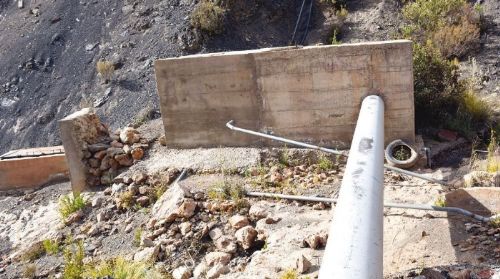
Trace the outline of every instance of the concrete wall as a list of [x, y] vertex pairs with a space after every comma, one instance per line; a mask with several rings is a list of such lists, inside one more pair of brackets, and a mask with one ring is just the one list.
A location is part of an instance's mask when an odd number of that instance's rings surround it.
[[231, 131], [225, 127], [225, 123], [232, 119], [236, 121], [236, 125], [245, 128], [269, 132], [292, 139], [317, 143], [329, 146], [345, 146], [350, 143], [362, 99], [369, 94], [383, 95], [386, 107], [385, 120], [385, 130], [386, 142], [398, 138], [414, 141], [413, 71], [412, 64], [412, 46], [410, 41], [389, 41], [380, 42], [297, 48], [278, 48], [189, 56], [155, 61], [156, 80], [168, 146], [184, 148], [219, 146], [240, 146], [270, 144], [262, 139]]
[[57, 154], [38, 157], [28, 157], [12, 159], [0, 160], [0, 190], [24, 189], [29, 188], [35, 188], [49, 182], [54, 179], [68, 176], [68, 169], [64, 154]]

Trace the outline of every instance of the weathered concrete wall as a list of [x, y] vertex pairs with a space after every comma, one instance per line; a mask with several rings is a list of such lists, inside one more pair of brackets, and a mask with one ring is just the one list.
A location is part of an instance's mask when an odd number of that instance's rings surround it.
[[10, 159], [0, 160], [0, 190], [24, 189], [29, 188], [36, 188], [55, 179], [68, 176], [68, 166], [67, 166], [64, 154], [57, 154], [38, 157], [29, 157]]
[[156, 80], [168, 145], [183, 148], [217, 146], [242, 146], [263, 144], [262, 139], [230, 131], [224, 124], [233, 118], [240, 127], [269, 132], [295, 140], [308, 141], [330, 146], [346, 146], [351, 140], [362, 98], [370, 94], [382, 95], [385, 101], [385, 142], [398, 138], [414, 141], [413, 71], [412, 64], [412, 46], [410, 41], [389, 41], [381, 42], [297, 48], [280, 48], [189, 56], [155, 61]]

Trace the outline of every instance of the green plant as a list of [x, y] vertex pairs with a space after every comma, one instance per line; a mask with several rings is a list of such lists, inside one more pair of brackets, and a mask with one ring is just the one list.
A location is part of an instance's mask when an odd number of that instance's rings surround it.
[[268, 248], [269, 243], [268, 245], [268, 241], [269, 240], [265, 239], [264, 244], [261, 250], [264, 251], [266, 251], [269, 247]]
[[165, 192], [168, 188], [168, 185], [165, 183], [161, 183], [157, 185], [156, 184], [154, 193], [155, 197], [154, 201], [158, 200]]
[[414, 72], [415, 112], [418, 126], [444, 126], [459, 131], [464, 135], [470, 136], [478, 124], [485, 121], [490, 116], [487, 104], [476, 96], [473, 82], [469, 79], [459, 81], [458, 60], [448, 61], [448, 58], [465, 56], [470, 50], [477, 48], [479, 44], [480, 28], [480, 16], [473, 5], [464, 0], [416, 0], [406, 4], [403, 9], [403, 15], [406, 22], [400, 30], [401, 37], [414, 40], [414, 53], [413, 58]]
[[411, 156], [411, 150], [406, 146], [402, 145], [397, 147], [393, 150], [393, 154], [394, 158], [400, 161], [404, 161], [409, 159]]
[[56, 240], [45, 239], [47, 240], [42, 241], [45, 252], [50, 255], [54, 255], [58, 253], [60, 249], [59, 244]]
[[63, 253], [64, 264], [63, 275], [63, 279], [83, 279], [84, 265], [83, 261], [84, 257], [84, 252], [83, 241], [81, 240], [75, 243], [70, 243], [64, 248]]
[[27, 264], [24, 268], [23, 274], [23, 278], [29, 278], [29, 279], [37, 277], [36, 276], [36, 274], [37, 268], [35, 264]]
[[198, 5], [193, 11], [191, 15], [191, 25], [195, 28], [200, 29], [209, 33], [219, 33], [223, 30], [223, 25], [225, 10], [213, 2], [209, 0], [202, 0]]
[[339, 20], [343, 21], [347, 18], [348, 14], [348, 11], [345, 5], [341, 5], [340, 8], [335, 11], [335, 14]]
[[411, 39], [418, 43], [423, 43], [428, 40], [431, 39], [444, 57], [461, 57], [479, 46], [480, 32], [480, 12], [471, 4], [464, 0], [416, 0], [405, 5], [403, 9], [403, 15], [406, 21], [406, 25], [401, 29], [401, 33], [404, 38]]
[[296, 270], [290, 269], [288, 270], [286, 270], [280, 277], [280, 279], [297, 279], [298, 277], [298, 272]]
[[480, 121], [484, 121], [488, 120], [491, 114], [491, 110], [489, 106], [485, 101], [478, 97], [474, 90], [470, 85], [466, 85], [466, 89], [460, 97], [460, 106], [462, 106], [464, 111], [466, 111], [469, 116], [476, 122]]
[[434, 205], [438, 207], [446, 207], [446, 201], [445, 197], [441, 197], [441, 196], [435, 201]]
[[285, 146], [281, 152], [279, 154], [278, 159], [279, 163], [283, 166], [290, 166], [290, 161], [289, 150], [286, 145]]
[[121, 208], [127, 209], [131, 208], [134, 204], [134, 196], [132, 192], [130, 191], [125, 191], [121, 193], [118, 198], [120, 202], [119, 203]]
[[115, 70], [115, 68], [112, 62], [108, 61], [101, 60], [97, 62], [96, 67], [98, 74], [100, 74], [104, 81], [106, 83], [111, 80], [113, 74]]
[[223, 182], [219, 182], [221, 183], [216, 183], [211, 186], [208, 190], [208, 197], [212, 199], [221, 200], [227, 200], [231, 199], [235, 201], [244, 197], [245, 192], [244, 188], [240, 185], [239, 184], [233, 185], [228, 184], [230, 183]]
[[140, 227], [136, 229], [134, 233], [133, 245], [136, 247], [139, 247], [141, 242], [142, 232], [143, 234], [142, 227], [141, 229]]
[[86, 265], [83, 274], [84, 278], [103, 278], [126, 279], [135, 279], [158, 278], [164, 278], [164, 276], [158, 271], [151, 266], [153, 265], [143, 262], [136, 262], [127, 260], [121, 257], [117, 257], [117, 258], [110, 260], [100, 262], [96, 264], [92, 264]]
[[341, 44], [341, 42], [338, 38], [340, 30], [339, 32], [338, 28], [334, 28], [333, 31], [333, 33], [331, 37], [330, 42], [333, 45], [337, 45]]
[[86, 205], [87, 201], [86, 200], [81, 194], [77, 192], [74, 192], [70, 195], [64, 195], [60, 198], [59, 203], [59, 211], [64, 220], [65, 219], [71, 214], [79, 210], [83, 209]]
[[323, 171], [327, 171], [333, 169], [335, 165], [328, 157], [323, 154], [319, 157], [318, 162], [318, 168]]
[[490, 221], [490, 225], [495, 228], [500, 228], [500, 214], [496, 214], [498, 215], [494, 215], [497, 217], [491, 219]]
[[487, 162], [486, 171], [491, 173], [500, 172], [500, 160], [498, 155], [496, 155], [496, 151], [500, 148], [498, 143], [497, 142], [496, 135], [495, 131], [491, 130], [490, 144], [489, 142], [488, 147]]
[[458, 107], [458, 100], [457, 96], [460, 94], [460, 90], [458, 80], [458, 65], [443, 58], [438, 49], [434, 47], [431, 40], [424, 44], [414, 44], [413, 51], [414, 82], [415, 98], [415, 109], [417, 124], [424, 125], [439, 125], [447, 115], [454, 115]]

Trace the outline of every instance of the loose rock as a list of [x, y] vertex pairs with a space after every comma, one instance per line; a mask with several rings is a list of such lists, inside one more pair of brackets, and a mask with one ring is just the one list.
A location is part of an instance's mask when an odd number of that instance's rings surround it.
[[239, 229], [249, 225], [249, 221], [247, 217], [240, 215], [233, 215], [229, 220], [229, 222], [234, 229]]
[[252, 226], [247, 226], [238, 230], [235, 235], [237, 240], [244, 249], [248, 249], [251, 248], [258, 233]]
[[304, 274], [305, 273], [310, 269], [312, 265], [310, 261], [303, 255], [302, 255], [297, 259], [296, 264], [296, 269], [300, 274]]
[[208, 253], [205, 257], [205, 260], [208, 265], [208, 266], [212, 266], [216, 264], [220, 264], [224, 265], [228, 264], [231, 259], [232, 255], [230, 253], [222, 252], [210, 252], [212, 253]]
[[124, 128], [120, 133], [120, 139], [122, 143], [131, 144], [139, 142], [140, 138], [139, 133], [134, 128], [128, 127], [126, 128]]
[[173, 278], [176, 279], [186, 279], [190, 278], [191, 274], [191, 269], [185, 266], [181, 266], [181, 267], [176, 268], [172, 273]]
[[219, 251], [224, 252], [231, 253], [235, 253], [237, 249], [237, 246], [234, 240], [231, 238], [227, 236], [221, 236], [215, 241], [215, 245]]

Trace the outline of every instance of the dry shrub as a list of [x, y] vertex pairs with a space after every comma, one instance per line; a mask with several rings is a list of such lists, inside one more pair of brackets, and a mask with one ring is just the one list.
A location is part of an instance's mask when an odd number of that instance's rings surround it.
[[469, 3], [464, 0], [417, 0], [407, 4], [403, 9], [403, 15], [407, 23], [401, 28], [402, 37], [410, 39], [422, 44], [429, 40], [440, 50], [442, 55], [447, 58], [456, 57], [462, 57], [479, 46], [481, 18], [479, 10]]
[[102, 61], [98, 61], [96, 67], [97, 71], [101, 76], [103, 78], [104, 82], [106, 82], [110, 81], [113, 75], [115, 68], [112, 62], [108, 61], [100, 60]]
[[195, 28], [205, 31], [209, 33], [218, 33], [222, 32], [223, 28], [224, 14], [225, 10], [216, 4], [209, 0], [202, 0], [200, 4], [194, 9], [191, 15], [191, 25]]
[[433, 41], [436, 46], [438, 46], [444, 57], [462, 57], [479, 47], [480, 39], [480, 29], [478, 24], [474, 24], [467, 20], [465, 20], [456, 25], [446, 25], [435, 32], [432, 36]]
[[401, 29], [401, 37], [414, 41], [413, 61], [414, 71], [415, 113], [418, 126], [437, 126], [455, 130], [468, 137], [472, 137], [475, 129], [489, 120], [491, 112], [488, 105], [477, 96], [473, 78], [463, 80], [459, 80], [458, 63], [457, 57], [462, 57], [479, 47], [481, 21], [480, 9], [464, 0], [416, 0], [407, 3], [402, 10], [406, 23]]

